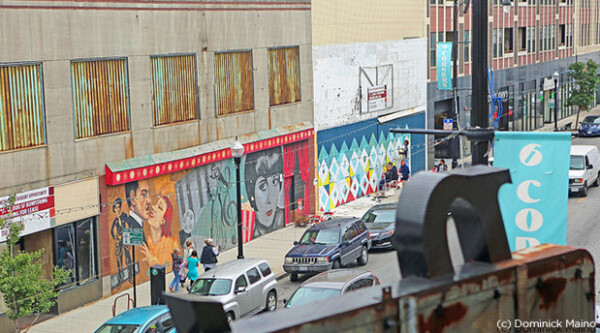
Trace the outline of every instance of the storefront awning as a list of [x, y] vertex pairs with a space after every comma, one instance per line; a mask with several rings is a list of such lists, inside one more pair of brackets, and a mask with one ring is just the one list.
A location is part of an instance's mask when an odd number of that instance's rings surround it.
[[[232, 158], [230, 148], [234, 141], [234, 138], [213, 142], [175, 151], [160, 153], [114, 162], [106, 163], [106, 185], [117, 185], [192, 168], [222, 160]], [[304, 140], [314, 136], [314, 127], [309, 121], [298, 124], [272, 129], [238, 137], [245, 149], [244, 154], [249, 153]]]

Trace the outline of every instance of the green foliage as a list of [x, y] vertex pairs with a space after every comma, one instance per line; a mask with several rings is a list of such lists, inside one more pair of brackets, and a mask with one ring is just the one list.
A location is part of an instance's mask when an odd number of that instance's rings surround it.
[[574, 79], [576, 88], [572, 90], [570, 95], [566, 102], [566, 106], [578, 106], [580, 110], [588, 110], [594, 101], [594, 96], [596, 87], [600, 82], [600, 80], [597, 74], [598, 66], [594, 61], [590, 60], [585, 64], [580, 62], [572, 63], [569, 67], [569, 76]]
[[18, 331], [16, 320], [22, 317], [32, 315], [38, 316], [49, 311], [55, 303], [59, 293], [56, 287], [65, 282], [66, 278], [69, 274], [67, 270], [55, 268], [53, 272], [53, 279], [49, 280], [44, 278], [42, 270], [44, 249], [34, 252], [19, 251], [15, 253], [14, 248], [20, 238], [19, 234], [23, 229], [23, 224], [19, 221], [14, 221], [11, 209], [16, 201], [13, 194], [3, 208], [5, 213], [0, 219], [0, 230], [6, 232], [8, 246], [0, 252], [0, 292], [6, 305], [8, 318], [12, 320], [17, 331]]

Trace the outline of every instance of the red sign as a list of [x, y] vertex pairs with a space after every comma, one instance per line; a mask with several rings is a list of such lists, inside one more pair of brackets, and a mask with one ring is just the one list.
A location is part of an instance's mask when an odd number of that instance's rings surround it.
[[[55, 211], [54, 206], [54, 197], [53, 186], [40, 189], [34, 190], [18, 194], [15, 199], [15, 203], [11, 206], [8, 206], [8, 196], [0, 198], [0, 218], [7, 219], [23, 223], [23, 229], [21, 236], [34, 233], [43, 230], [51, 228], [54, 224]], [[5, 241], [8, 231], [3, 229], [0, 234], [0, 242]]]

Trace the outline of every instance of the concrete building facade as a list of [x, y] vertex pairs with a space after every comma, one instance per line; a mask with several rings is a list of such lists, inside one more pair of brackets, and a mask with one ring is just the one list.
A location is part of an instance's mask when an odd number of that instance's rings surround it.
[[[52, 266], [61, 266], [73, 272], [60, 294], [55, 315], [120, 290], [130, 284], [132, 274], [138, 274], [140, 282], [146, 280], [149, 265], [163, 263], [172, 250], [190, 238], [200, 247], [203, 239], [212, 236], [226, 248], [236, 245], [237, 231], [229, 225], [235, 217], [235, 167], [229, 148], [237, 135], [248, 153], [242, 160], [244, 220], [244, 242], [294, 221], [295, 214], [315, 211], [313, 180], [316, 172], [310, 165], [314, 151], [312, 60], [310, 3], [295, 0], [283, 2], [251, 0], [237, 3], [184, 1], [170, 2], [137, 1], [24, 3], [20, 1], [4, 1], [0, 7], [0, 137], [0, 196], [15, 194], [24, 206], [35, 200], [41, 215], [34, 217], [25, 210], [21, 216], [27, 227], [20, 245], [25, 250], [45, 249], [45, 271], [48, 276]], [[136, 247], [137, 261], [131, 261], [132, 248], [122, 243], [122, 228], [135, 227], [135, 221], [144, 229], [144, 245]], [[257, 182], [269, 179], [272, 187], [259, 194]], [[215, 224], [218, 219], [229, 221], [227, 225]], [[153, 221], [147, 215], [161, 216]]]

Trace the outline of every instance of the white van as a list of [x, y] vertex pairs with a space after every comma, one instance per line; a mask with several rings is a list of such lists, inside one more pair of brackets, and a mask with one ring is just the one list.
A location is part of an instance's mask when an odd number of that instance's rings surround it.
[[596, 146], [588, 145], [571, 145], [570, 159], [569, 180], [569, 193], [579, 193], [583, 196], [587, 196], [588, 186], [598, 186], [600, 181], [600, 154], [598, 149]]

